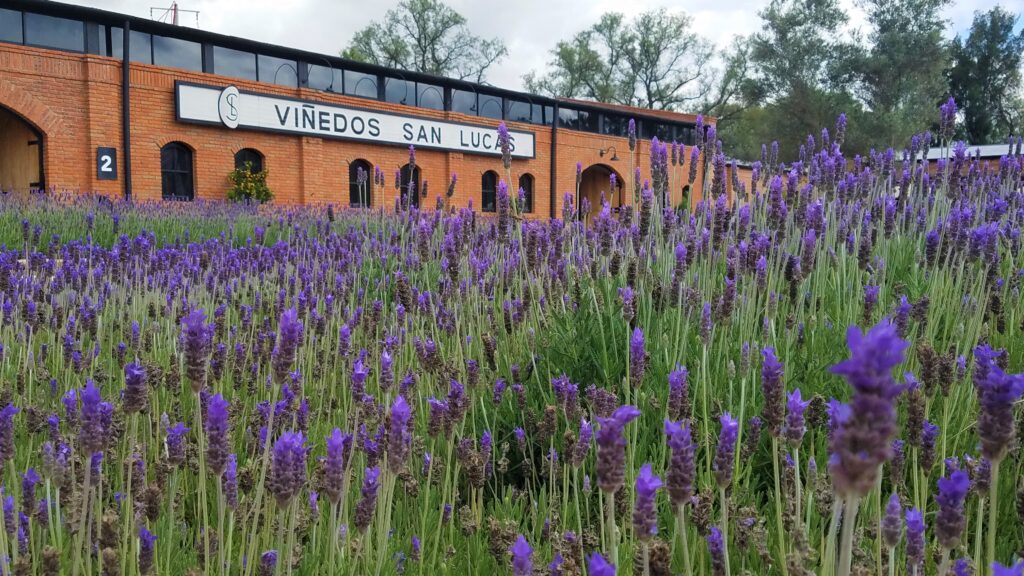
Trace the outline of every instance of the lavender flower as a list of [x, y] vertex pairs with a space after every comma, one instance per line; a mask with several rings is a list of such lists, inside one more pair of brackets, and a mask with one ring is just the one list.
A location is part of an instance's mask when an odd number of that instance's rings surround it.
[[258, 571], [258, 576], [271, 576], [276, 572], [277, 558], [277, 550], [270, 550], [263, 553], [260, 558], [260, 563]]
[[986, 344], [982, 344], [975, 349], [976, 366], [974, 379], [979, 401], [978, 432], [981, 442], [981, 452], [989, 461], [997, 462], [1003, 459], [1014, 436], [1013, 405], [1024, 393], [1024, 374], [1012, 375], [1006, 374], [995, 360], [997, 354]]
[[1024, 576], [1024, 559], [1011, 566], [1005, 566], [998, 562], [993, 562], [992, 567], [992, 576]]
[[361, 498], [357, 504], [355, 515], [355, 525], [360, 531], [364, 531], [368, 528], [373, 516], [375, 510], [379, 485], [380, 470], [377, 466], [373, 468], [366, 468], [364, 472], [364, 478], [361, 490]]
[[268, 488], [273, 495], [279, 507], [286, 508], [294, 497], [299, 493], [306, 480], [306, 455], [305, 440], [301, 432], [285, 432], [275, 443], [272, 450], [270, 472], [268, 480]]
[[0, 412], [0, 469], [5, 462], [11, 460], [14, 456], [15, 451], [14, 442], [14, 426], [13, 417], [21, 410], [11, 404], [7, 404]]
[[912, 508], [906, 512], [906, 534], [907, 540], [906, 551], [908, 567], [908, 572], [913, 576], [914, 574], [923, 575], [925, 546], [925, 527], [922, 514], [917, 508]]
[[719, 488], [726, 489], [731, 483], [734, 469], [735, 453], [739, 429], [738, 421], [728, 413], [724, 413], [720, 417], [721, 429], [718, 446], [713, 465], [717, 484]]
[[715, 576], [723, 576], [726, 574], [725, 565], [726, 546], [721, 531], [716, 525], [711, 528], [707, 538], [708, 551], [711, 559], [712, 573]]
[[86, 386], [80, 391], [81, 405], [81, 422], [79, 434], [79, 443], [84, 453], [90, 455], [102, 451], [109, 441], [113, 410], [113, 406], [107, 402], [102, 401], [100, 393], [92, 380], [87, 380]]
[[411, 436], [411, 409], [403, 396], [398, 395], [392, 405], [390, 416], [390, 425], [388, 439], [388, 465], [393, 473], [400, 474], [405, 468], [410, 448]]
[[140, 574], [146, 575], [152, 572], [154, 565], [154, 547], [157, 537], [147, 530], [144, 525], [139, 528], [139, 538], [138, 569]]
[[290, 308], [283, 313], [280, 320], [277, 339], [272, 358], [273, 371], [276, 382], [281, 383], [285, 382], [295, 360], [298, 348], [301, 343], [303, 332], [303, 324], [298, 318], [298, 314], [295, 308]]
[[939, 509], [935, 519], [935, 533], [939, 542], [945, 549], [950, 550], [956, 548], [959, 544], [961, 536], [966, 526], [966, 517], [964, 513], [964, 502], [970, 487], [970, 482], [967, 472], [960, 470], [955, 470], [947, 477], [938, 479], [938, 492], [935, 499]]
[[960, 558], [955, 561], [953, 568], [953, 572], [954, 576], [973, 576], [973, 570], [969, 558]]
[[201, 309], [195, 309], [182, 319], [181, 341], [184, 351], [186, 376], [190, 383], [194, 393], [198, 393], [206, 384], [207, 365], [211, 350], [211, 343], [213, 331], [213, 325], [207, 324], [205, 312]]
[[666, 478], [667, 490], [675, 507], [681, 507], [690, 501], [694, 492], [694, 482], [696, 475], [695, 455], [697, 446], [693, 440], [689, 424], [666, 420], [664, 424], [664, 431], [668, 438], [667, 442], [671, 452]]
[[510, 550], [512, 557], [512, 568], [514, 576], [532, 576], [533, 569], [532, 562], [532, 557], [533, 551], [526, 540], [522, 535], [519, 535]]
[[902, 518], [903, 512], [899, 497], [895, 492], [890, 497], [884, 515], [881, 521], [881, 532], [883, 540], [888, 548], [894, 548], [898, 545], [902, 535]]
[[676, 369], [669, 373], [668, 380], [669, 385], [668, 406], [668, 415], [669, 419], [676, 420], [689, 417], [688, 402], [688, 387], [687, 382], [688, 372], [686, 368], [677, 364]]
[[762, 394], [764, 398], [764, 405], [761, 416], [768, 431], [773, 437], [781, 436], [784, 416], [784, 405], [783, 366], [776, 357], [774, 348], [767, 347], [762, 350], [764, 361], [762, 367]]
[[327, 454], [324, 469], [323, 490], [331, 502], [337, 504], [343, 495], [346, 453], [352, 439], [351, 434], [344, 434], [336, 427], [327, 438]]
[[148, 390], [146, 386], [146, 375], [145, 370], [142, 365], [135, 363], [125, 364], [124, 370], [125, 386], [123, 401], [123, 405], [125, 413], [136, 413], [145, 409], [148, 402]]
[[226, 467], [223, 476], [223, 490], [227, 507], [233, 510], [237, 508], [238, 502], [238, 483], [237, 460], [236, 455], [232, 453], [228, 456]]
[[625, 455], [626, 441], [623, 435], [624, 426], [642, 414], [636, 407], [629, 405], [618, 407], [611, 416], [606, 418], [598, 418], [599, 428], [595, 438], [598, 444], [597, 473], [598, 486], [607, 493], [614, 493], [625, 483]]
[[594, 552], [588, 557], [587, 564], [587, 568], [589, 576], [615, 576], [616, 570], [615, 566], [611, 564], [598, 552]]
[[185, 452], [184, 438], [185, 434], [189, 432], [190, 428], [186, 427], [181, 421], [171, 426], [166, 427], [166, 439], [167, 461], [174, 466], [179, 466], [184, 463], [186, 457]]
[[647, 463], [642, 466], [635, 480], [635, 495], [633, 517], [635, 532], [641, 540], [645, 540], [657, 534], [656, 495], [657, 490], [662, 486], [662, 482], [651, 470], [651, 464]]
[[796, 389], [789, 394], [787, 404], [787, 416], [784, 429], [783, 434], [790, 444], [797, 446], [800, 444], [806, 430], [804, 415], [807, 408], [810, 404], [810, 400], [806, 401], [802, 400], [800, 389]]
[[207, 437], [206, 456], [206, 462], [209, 472], [216, 476], [223, 474], [230, 451], [228, 434], [229, 428], [229, 420], [228, 403], [219, 393], [210, 398], [208, 405], [206, 419], [204, 423]]
[[584, 462], [589, 453], [591, 444], [593, 439], [593, 428], [590, 422], [583, 418], [580, 423], [579, 435], [573, 449], [570, 459], [571, 465], [575, 468], [579, 468]]
[[880, 466], [892, 456], [891, 442], [897, 427], [894, 400], [903, 390], [892, 378], [892, 370], [904, 360], [903, 352], [909, 344], [898, 336], [894, 325], [884, 320], [864, 335], [855, 325], [847, 331], [847, 341], [852, 357], [833, 366], [831, 371], [844, 377], [855, 391], [847, 412], [843, 414], [831, 439], [829, 467], [837, 493], [844, 497], [848, 495], [863, 496], [875, 485]]
[[639, 389], [642, 383], [647, 361], [645, 347], [644, 334], [640, 328], [636, 326], [631, 336], [629, 345], [630, 353], [630, 382], [634, 389]]

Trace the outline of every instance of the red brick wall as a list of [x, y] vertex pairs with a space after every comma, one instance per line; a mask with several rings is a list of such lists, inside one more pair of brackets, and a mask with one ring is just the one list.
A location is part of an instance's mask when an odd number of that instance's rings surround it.
[[[234, 168], [233, 154], [243, 148], [254, 148], [263, 153], [276, 203], [348, 205], [348, 164], [357, 158], [383, 168], [387, 181], [382, 198], [374, 198], [374, 205], [394, 206], [396, 193], [393, 182], [395, 170], [408, 161], [407, 148], [186, 124], [175, 121], [174, 82], [180, 80], [217, 85], [237, 85], [239, 89], [446, 120], [499, 125], [496, 121], [449, 112], [434, 111], [299, 88], [290, 88], [207, 74], [133, 63], [131, 73], [131, 121], [133, 193], [140, 201], [161, 199], [160, 147], [177, 140], [193, 148], [196, 198], [212, 200], [223, 199], [229, 186], [227, 175]], [[121, 130], [121, 63], [116, 59], [4, 44], [0, 46], [0, 105], [10, 108], [44, 133], [44, 167], [47, 186], [114, 195], [123, 194], [124, 170]], [[419, 150], [416, 156], [422, 179], [429, 182], [428, 195], [420, 205], [431, 209], [446, 191], [451, 173], [458, 173], [458, 183], [451, 205], [481, 207], [481, 175], [489, 169], [506, 176], [499, 158], [454, 152]], [[575, 192], [576, 163], [610, 165], [629, 180], [630, 156], [626, 139], [558, 129], [555, 214], [560, 214], [564, 192]], [[535, 133], [536, 157], [530, 160], [513, 160], [511, 190], [516, 188], [521, 173], [534, 175], [534, 217], [547, 218], [550, 205], [552, 127], [510, 123], [508, 128]], [[98, 181], [96, 173], [95, 148], [106, 145], [118, 149], [118, 181]], [[649, 178], [649, 143], [641, 142], [634, 156], [644, 178]], [[599, 156], [600, 148], [615, 146], [619, 161]], [[679, 170], [685, 176], [689, 164]]]

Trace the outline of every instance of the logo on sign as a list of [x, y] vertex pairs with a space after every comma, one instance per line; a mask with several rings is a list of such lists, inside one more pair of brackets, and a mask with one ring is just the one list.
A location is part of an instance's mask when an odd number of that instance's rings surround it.
[[236, 86], [230, 86], [221, 91], [218, 102], [218, 111], [221, 122], [227, 127], [233, 129], [239, 125], [239, 112], [238, 107], [240, 94]]

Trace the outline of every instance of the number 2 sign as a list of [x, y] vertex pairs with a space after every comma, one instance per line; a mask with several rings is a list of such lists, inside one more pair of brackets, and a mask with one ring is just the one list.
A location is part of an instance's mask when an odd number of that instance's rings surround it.
[[117, 158], [116, 149], [112, 147], [97, 147], [97, 174], [99, 180], [117, 180]]

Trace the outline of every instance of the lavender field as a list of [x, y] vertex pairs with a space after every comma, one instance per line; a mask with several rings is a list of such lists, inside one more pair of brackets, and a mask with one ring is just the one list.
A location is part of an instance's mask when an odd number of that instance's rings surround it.
[[[630, 182], [637, 207], [613, 213], [608, 205], [577, 208], [570, 190], [560, 219], [529, 221], [518, 218], [514, 193], [501, 186], [495, 218], [461, 208], [394, 211], [198, 204], [140, 204], [61, 194], [0, 201], [0, 356], [1, 574], [345, 574], [684, 575], [1018, 574], [1024, 545], [1024, 455], [1017, 440], [1024, 425], [1024, 313], [1021, 229], [1024, 224], [1024, 159], [1019, 138], [997, 164], [982, 164], [949, 138], [949, 104], [939, 133], [916, 136], [907, 148], [846, 159], [841, 151], [846, 120], [809, 138], [798, 163], [780, 163], [770, 145], [754, 168], [753, 185], [726, 201], [725, 160], [712, 128], [697, 146], [709, 159], [708, 201], [675, 208], [659, 200], [692, 178], [679, 167], [692, 148], [654, 142], [649, 181]], [[928, 166], [927, 147], [943, 147], [951, 159]]]

